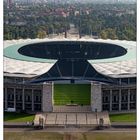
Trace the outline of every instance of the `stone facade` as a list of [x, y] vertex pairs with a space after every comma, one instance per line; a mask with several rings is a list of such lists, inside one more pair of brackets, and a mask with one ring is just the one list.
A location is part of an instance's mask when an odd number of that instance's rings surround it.
[[53, 100], [53, 92], [52, 94], [53, 90], [53, 84], [51, 83], [46, 83], [44, 84], [43, 85], [42, 100], [42, 111], [45, 112], [52, 112], [53, 110], [53, 102], [52, 104]]
[[[52, 112], [54, 108], [53, 107], [54, 102], [53, 99], [53, 92], [54, 88], [53, 83], [49, 83], [37, 85], [27, 85], [12, 83], [5, 83], [4, 86], [4, 109], [6, 110], [9, 108], [16, 108], [17, 111], [21, 111], [24, 110], [28, 112], [41, 112], [39, 111], [48, 112]], [[95, 83], [91, 83], [91, 110], [95, 112], [97, 108], [97, 112], [104, 111], [114, 112], [125, 111], [135, 111], [136, 109], [136, 100], [137, 98], [136, 85], [127, 85], [123, 86], [121, 85], [117, 86], [111, 85], [103, 85], [93, 82]]]
[[101, 84], [91, 83], [91, 107], [92, 111], [93, 111], [96, 112], [94, 111], [101, 112], [102, 110], [102, 99], [101, 88]]

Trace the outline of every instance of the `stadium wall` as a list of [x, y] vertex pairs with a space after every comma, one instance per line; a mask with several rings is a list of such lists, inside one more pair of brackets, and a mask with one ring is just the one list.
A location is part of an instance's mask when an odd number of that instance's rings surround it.
[[[20, 82], [21, 83], [16, 82], [6, 81], [4, 83], [4, 109], [6, 110], [9, 108], [15, 108], [17, 112], [18, 111], [36, 112], [41, 111], [45, 112], [49, 112], [53, 111], [53, 83], [40, 84], [34, 85], [26, 85]], [[136, 83], [131, 84], [119, 85], [110, 85], [98, 84], [98, 85], [91, 83], [91, 111], [102, 111], [117, 112], [128, 111], [132, 111], [136, 110]], [[14, 80], [14, 77], [10, 78]]]

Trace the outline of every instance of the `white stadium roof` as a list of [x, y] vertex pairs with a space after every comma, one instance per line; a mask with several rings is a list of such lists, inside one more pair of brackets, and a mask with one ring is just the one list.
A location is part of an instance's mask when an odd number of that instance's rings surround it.
[[[91, 39], [87, 39], [81, 38], [83, 39], [31, 39], [21, 40], [23, 39], [17, 40], [10, 40], [4, 41], [4, 48], [9, 47], [7, 46], [24, 43], [29, 43], [47, 41], [55, 41], [66, 40], [71, 41], [76, 40], [87, 41], [112, 43], [115, 44], [120, 45], [127, 49], [128, 51], [127, 55], [119, 58], [111, 59], [114, 61], [100, 60], [89, 60], [89, 61], [94, 67], [98, 72], [115, 77], [132, 77], [136, 76], [136, 42], [132, 41], [127, 41], [113, 40]], [[54, 64], [55, 63], [39, 62], [34, 62], [24, 61], [13, 59], [6, 57], [4, 57], [4, 73], [12, 76], [13, 74], [16, 75], [28, 76], [35, 75], [40, 75], [48, 71]]]

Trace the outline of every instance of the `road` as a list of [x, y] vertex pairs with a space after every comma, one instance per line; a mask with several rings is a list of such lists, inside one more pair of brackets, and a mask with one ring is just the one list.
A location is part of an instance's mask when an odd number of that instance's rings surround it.
[[102, 130], [95, 130], [91, 128], [47, 128], [39, 130], [36, 130], [32, 128], [4, 128], [4, 132], [24, 132], [28, 131], [33, 132], [101, 132], [106, 133], [110, 132], [108, 133], [113, 132], [136, 132], [136, 128], [109, 128]]

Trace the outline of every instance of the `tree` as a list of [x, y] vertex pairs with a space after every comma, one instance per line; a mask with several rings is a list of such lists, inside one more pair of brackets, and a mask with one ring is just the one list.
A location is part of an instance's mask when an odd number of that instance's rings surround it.
[[106, 28], [108, 29], [102, 30], [100, 34], [101, 38], [105, 39], [109, 38], [107, 39], [117, 39], [116, 30], [111, 28]]
[[45, 31], [38, 31], [37, 37], [41, 39], [45, 38], [47, 35]]
[[107, 33], [104, 29], [102, 32], [101, 30], [100, 37], [103, 39], [107, 39], [108, 38]]

